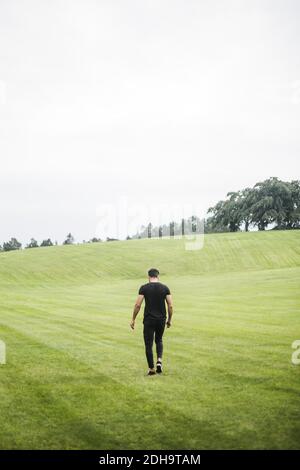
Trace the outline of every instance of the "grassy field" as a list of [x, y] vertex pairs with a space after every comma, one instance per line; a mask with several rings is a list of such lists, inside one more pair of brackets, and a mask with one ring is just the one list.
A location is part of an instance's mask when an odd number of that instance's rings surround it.
[[[206, 235], [203, 250], [185, 252], [183, 240], [144, 240], [34, 249], [0, 254], [0, 338], [7, 344], [7, 365], [0, 365], [0, 449], [7, 449], [106, 449], [189, 449], [300, 448], [300, 367], [291, 364], [291, 343], [300, 336], [300, 231], [266, 232]], [[145, 282], [145, 270], [153, 265], [161, 269], [161, 280], [169, 285], [174, 296], [175, 310], [173, 327], [165, 333], [165, 372], [163, 376], [147, 377], [142, 336], [142, 314], [138, 318], [135, 332], [129, 330], [129, 321], [139, 285]]]

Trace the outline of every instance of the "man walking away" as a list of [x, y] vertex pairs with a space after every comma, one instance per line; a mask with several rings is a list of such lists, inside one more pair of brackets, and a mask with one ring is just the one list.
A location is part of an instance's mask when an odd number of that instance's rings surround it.
[[[153, 268], [148, 271], [148, 283], [140, 287], [139, 294], [134, 307], [132, 319], [130, 323], [131, 328], [134, 329], [135, 325], [135, 320], [140, 310], [143, 301], [145, 298], [144, 318], [143, 322], [144, 326], [144, 339], [146, 356], [149, 368], [148, 375], [155, 375], [155, 373], [162, 373], [163, 340], [162, 340], [165, 327], [167, 324], [167, 328], [171, 327], [171, 321], [173, 313], [173, 308], [172, 299], [169, 288], [159, 281], [159, 273], [158, 269]], [[154, 367], [153, 350], [153, 341], [155, 338], [157, 356], [156, 371]], [[168, 319], [166, 323], [166, 302], [168, 307]]]

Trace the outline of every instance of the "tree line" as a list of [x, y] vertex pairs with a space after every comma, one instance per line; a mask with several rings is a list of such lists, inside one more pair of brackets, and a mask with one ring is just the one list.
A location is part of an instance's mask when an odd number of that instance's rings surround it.
[[141, 226], [140, 230], [136, 234], [131, 237], [127, 237], [127, 240], [131, 239], [152, 238], [160, 238], [168, 236], [174, 237], [188, 234], [199, 231], [199, 228], [205, 226], [205, 219], [200, 219], [197, 215], [193, 215], [187, 218], [183, 218], [178, 222], [174, 220], [168, 223], [157, 226], [154, 226], [151, 222], [145, 226]]
[[[8, 242], [4, 242], [2, 247], [0, 244], [0, 251], [10, 251], [22, 249], [22, 245], [16, 238], [12, 237]], [[43, 247], [58, 245], [57, 241], [54, 242], [54, 244], [50, 238], [44, 240], [39, 244], [35, 238], [31, 238], [30, 242], [24, 247], [25, 249]], [[72, 245], [75, 243], [75, 239], [71, 233], [69, 233], [66, 238], [61, 245]], [[95, 243], [102, 242], [101, 238], [94, 237], [87, 241], [85, 240], [82, 241], [83, 244], [88, 243]], [[114, 241], [118, 241], [118, 239], [114, 238], [107, 237], [106, 240], [108, 242]], [[128, 236], [127, 239], [131, 239]]]
[[[22, 245], [16, 238], [12, 237], [9, 241], [3, 243], [3, 246], [0, 245], [0, 251], [12, 251], [22, 249]], [[27, 249], [31, 248], [44, 247], [56, 245], [59, 244], [55, 240], [54, 244], [50, 238], [43, 240], [40, 244], [33, 238], [31, 238], [30, 242], [24, 247]], [[64, 244], [73, 244], [74, 242], [74, 238], [70, 232], [63, 243]]]
[[288, 182], [282, 181], [275, 177], [272, 177], [264, 181], [256, 183], [252, 188], [247, 188], [234, 192], [227, 193], [226, 198], [220, 201], [214, 206], [208, 209], [208, 217], [204, 219], [199, 219], [196, 215], [192, 216], [187, 219], [182, 219], [180, 222], [172, 221], [167, 224], [157, 226], [153, 226], [151, 222], [146, 226], [142, 226], [139, 232], [131, 238], [145, 238], [184, 235], [192, 232], [196, 232], [201, 223], [204, 233], [235, 232], [242, 230], [248, 231], [251, 229], [265, 230], [269, 227], [282, 230], [300, 228], [300, 180], [295, 180]]
[[[58, 245], [57, 241], [53, 242], [50, 238], [44, 240], [39, 244], [37, 240], [32, 237], [30, 241], [24, 248], [26, 249], [42, 247], [47, 247], [51, 246]], [[18, 250], [22, 249], [22, 245], [16, 238], [12, 237], [8, 242], [4, 242], [2, 247], [0, 244], [0, 251], [11, 251]], [[65, 245], [71, 245], [75, 243], [75, 238], [70, 232], [66, 237], [62, 244]], [[83, 240], [83, 243], [93, 243], [99, 242], [103, 241], [99, 238], [94, 237], [87, 241]], [[114, 241], [114, 239], [107, 238], [107, 241]]]
[[[284, 230], [300, 228], [300, 180], [294, 180], [290, 182], [283, 181], [275, 177], [256, 183], [252, 188], [248, 187], [238, 191], [227, 193], [226, 198], [208, 209], [209, 218], [201, 219], [195, 215], [178, 222], [174, 221], [154, 227], [151, 222], [147, 226], [143, 226], [134, 236], [127, 236], [127, 240], [141, 238], [145, 238], [183, 235], [196, 231], [201, 226], [203, 231], [207, 233], [224, 232], [236, 232], [243, 229], [248, 232], [252, 227], [262, 231], [268, 228]], [[0, 251], [9, 251], [21, 249], [22, 245], [15, 237], [0, 246]], [[53, 243], [50, 238], [44, 240], [39, 244], [33, 237], [25, 247], [26, 249], [40, 247], [52, 246], [58, 242]], [[62, 245], [71, 245], [75, 241], [73, 235], [69, 233]], [[95, 237], [86, 242], [84, 239], [83, 243], [90, 243], [101, 242], [101, 239]], [[105, 241], [114, 241], [118, 239], [108, 237]]]
[[209, 208], [208, 213], [213, 215], [206, 220], [208, 231], [228, 231], [235, 232], [243, 229], [246, 231], [253, 227], [259, 230], [264, 230], [270, 226], [274, 229], [300, 229], [300, 180], [294, 180], [290, 182], [282, 181], [275, 177], [272, 177], [264, 181], [256, 183], [252, 188], [247, 188], [234, 192], [229, 192], [224, 200], [219, 201], [215, 206]]

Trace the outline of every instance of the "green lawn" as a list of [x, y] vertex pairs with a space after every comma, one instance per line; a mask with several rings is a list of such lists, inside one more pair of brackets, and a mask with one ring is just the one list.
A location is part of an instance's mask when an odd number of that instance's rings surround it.
[[[0, 448], [71, 449], [179, 449], [300, 448], [300, 367], [291, 363], [291, 343], [300, 336], [300, 231], [265, 232], [206, 235], [204, 249], [197, 251], [184, 251], [184, 240], [145, 240], [35, 249], [0, 254], [0, 338], [7, 344], [7, 365], [0, 365]], [[169, 285], [174, 296], [175, 310], [173, 327], [165, 333], [165, 374], [148, 378], [142, 338], [142, 313], [138, 318], [135, 332], [128, 329], [132, 308], [140, 284], [146, 282], [144, 272], [153, 265], [161, 269], [161, 280]]]

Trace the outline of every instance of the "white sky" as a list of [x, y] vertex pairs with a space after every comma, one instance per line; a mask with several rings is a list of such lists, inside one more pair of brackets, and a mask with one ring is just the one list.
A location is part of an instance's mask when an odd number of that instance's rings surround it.
[[135, 219], [135, 223], [148, 222], [149, 212], [158, 205], [173, 206], [193, 205], [200, 215], [230, 191], [240, 189], [274, 175], [286, 180], [299, 179], [300, 121], [300, 3], [296, 0], [220, 1], [202, 0], [74, 0], [70, 1], [58, 0], [0, 0], [0, 244], [14, 235], [25, 243], [33, 236], [39, 240], [50, 237], [61, 242], [70, 230], [78, 241], [91, 238], [102, 224], [103, 204], [118, 204], [119, 199], [126, 199], [129, 208], [138, 203], [144, 214]]

